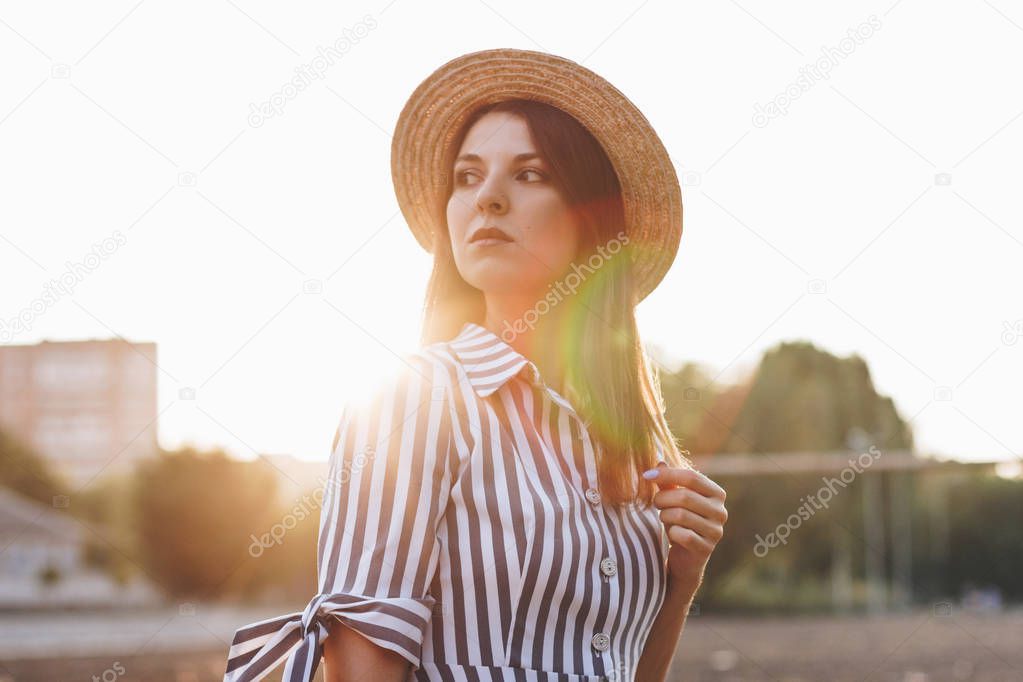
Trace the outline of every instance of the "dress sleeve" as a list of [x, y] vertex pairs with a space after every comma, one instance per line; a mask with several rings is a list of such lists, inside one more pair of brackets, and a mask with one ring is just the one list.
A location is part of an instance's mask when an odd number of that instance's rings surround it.
[[346, 404], [334, 435], [327, 477], [323, 490], [317, 553], [318, 591], [303, 611], [263, 621], [237, 629], [230, 652], [224, 682], [252, 682], [262, 679], [287, 658], [283, 679], [287, 682], [311, 682], [315, 676], [330, 622], [337, 620], [383, 648], [395, 651], [417, 668], [435, 599], [428, 591], [437, 567], [440, 548], [436, 538], [458, 469], [450, 439], [451, 431], [442, 371], [426, 362], [416, 362], [367, 398]]

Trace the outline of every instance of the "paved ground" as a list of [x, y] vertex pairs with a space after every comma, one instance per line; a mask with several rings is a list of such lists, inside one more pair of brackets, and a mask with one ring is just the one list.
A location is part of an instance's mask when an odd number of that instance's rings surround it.
[[[700, 681], [774, 680], [779, 682], [862, 680], [904, 682], [971, 680], [982, 682], [1023, 681], [1023, 608], [999, 614], [938, 613], [922, 611], [874, 619], [866, 617], [817, 617], [752, 619], [703, 615], [691, 615], [673, 666], [671, 680]], [[284, 612], [280, 609], [230, 610], [199, 607], [191, 609], [125, 614], [0, 615], [0, 682], [70, 680], [208, 682], [222, 680], [227, 646], [237, 626]], [[279, 672], [266, 679], [279, 680]]]
[[989, 615], [974, 615], [957, 612], [945, 615], [928, 610], [874, 619], [867, 617], [742, 619], [690, 616], [674, 662], [672, 680], [702, 680], [855, 681], [929, 682], [967, 680], [982, 682], [1023, 681], [1023, 610]]

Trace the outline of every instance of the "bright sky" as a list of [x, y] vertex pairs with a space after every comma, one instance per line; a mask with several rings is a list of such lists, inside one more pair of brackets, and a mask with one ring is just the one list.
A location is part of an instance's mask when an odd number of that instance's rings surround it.
[[[658, 130], [684, 181], [685, 225], [679, 256], [663, 284], [638, 308], [644, 339], [678, 359], [705, 362], [726, 380], [752, 367], [764, 350], [784, 340], [807, 339], [835, 354], [865, 356], [876, 384], [914, 424], [921, 451], [968, 459], [1006, 459], [1023, 452], [1023, 207], [1017, 199], [1023, 180], [1023, 95], [1015, 65], [1023, 63], [1023, 11], [1007, 2], [933, 3], [912, 0], [824, 5], [820, 3], [518, 3], [382, 1], [290, 4], [221, 0], [173, 4], [132, 0], [96, 6], [73, 3], [0, 3], [0, 320], [10, 323], [73, 263], [90, 263], [72, 289], [26, 313], [32, 328], [0, 337], [6, 343], [112, 337], [159, 343], [160, 443], [222, 445], [243, 458], [262, 451], [325, 459], [341, 405], [417, 346], [420, 306], [430, 264], [400, 217], [390, 181], [390, 134], [406, 97], [435, 67], [465, 52], [495, 47], [538, 49], [568, 57], [597, 71], [637, 103]], [[360, 37], [293, 98], [279, 97], [283, 86], [344, 35]], [[281, 107], [256, 125], [249, 113], [273, 97]], [[767, 108], [792, 90], [785, 112]], [[307, 280], [321, 281], [323, 290], [303, 291]]]

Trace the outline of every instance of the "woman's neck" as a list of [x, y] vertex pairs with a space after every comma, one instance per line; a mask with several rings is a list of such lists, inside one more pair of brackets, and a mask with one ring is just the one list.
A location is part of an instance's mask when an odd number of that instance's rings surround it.
[[552, 308], [544, 315], [536, 314], [534, 298], [527, 303], [523, 301], [496, 300], [488, 298], [483, 326], [495, 334], [519, 353], [535, 364], [544, 383], [563, 394], [565, 368], [561, 350], [565, 338], [561, 333], [561, 322], [558, 308]]

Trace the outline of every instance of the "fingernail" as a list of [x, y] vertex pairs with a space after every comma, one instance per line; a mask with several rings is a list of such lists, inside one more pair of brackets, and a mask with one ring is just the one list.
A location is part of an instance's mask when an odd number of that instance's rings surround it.
[[648, 480], [653, 479], [657, 477], [659, 473], [659, 469], [649, 469], [643, 473], [643, 477]]

